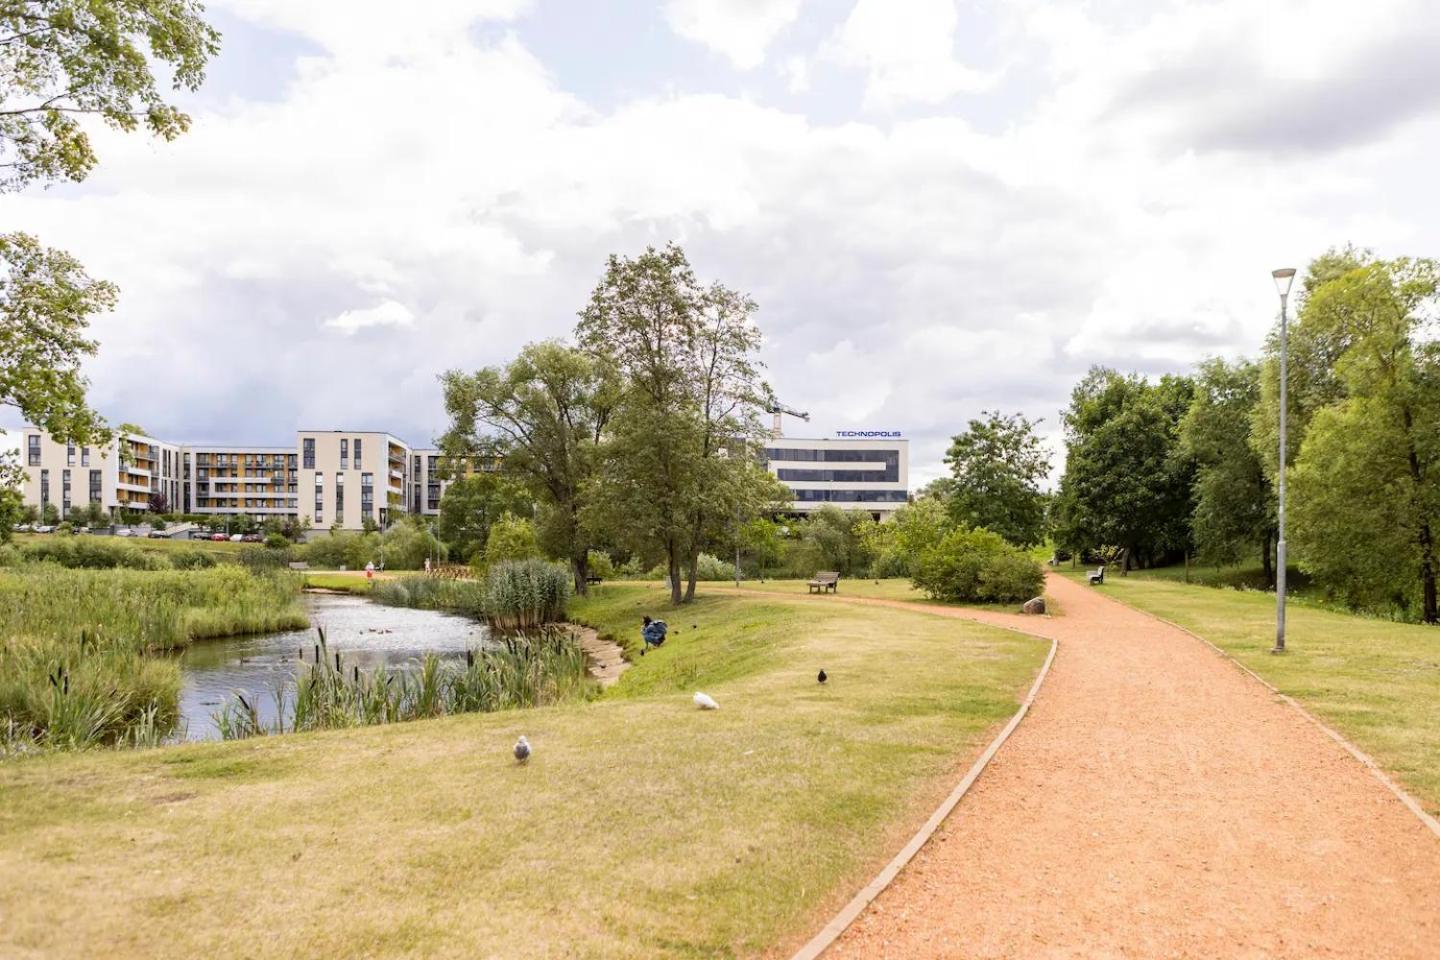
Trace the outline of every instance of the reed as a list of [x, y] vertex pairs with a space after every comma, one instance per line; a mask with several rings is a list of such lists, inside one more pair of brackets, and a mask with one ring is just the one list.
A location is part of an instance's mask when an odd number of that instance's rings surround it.
[[191, 639], [300, 628], [307, 622], [299, 603], [300, 579], [292, 575], [256, 577], [232, 566], [198, 571], [141, 572], [129, 570], [63, 569], [47, 564], [8, 569], [0, 574], [0, 724], [13, 753], [27, 745], [35, 749], [78, 749], [105, 743], [132, 745], [159, 742], [172, 730], [177, 717], [180, 675], [177, 663], [161, 654], [185, 646]]
[[533, 630], [543, 625], [564, 620], [571, 584], [569, 571], [564, 565], [538, 560], [500, 562], [491, 567], [484, 582], [483, 606], [486, 620], [495, 628], [502, 631]]
[[442, 579], [437, 577], [414, 576], [378, 581], [368, 595], [385, 605], [460, 613], [478, 620], [484, 618], [485, 585], [479, 582]]
[[251, 701], [238, 694], [214, 716], [222, 738], [231, 740], [285, 731], [287, 718], [292, 731], [330, 729], [406, 721], [470, 712], [489, 712], [588, 699], [598, 690], [588, 673], [584, 655], [572, 630], [552, 626], [532, 634], [507, 636], [499, 647], [468, 651], [464, 662], [447, 662], [429, 653], [412, 669], [378, 666], [366, 672], [345, 663], [342, 653], [330, 651], [324, 630], [317, 628], [317, 640], [309, 651], [301, 650], [293, 691], [293, 709], [286, 710], [287, 692], [276, 692], [280, 718], [268, 727], [261, 723]]

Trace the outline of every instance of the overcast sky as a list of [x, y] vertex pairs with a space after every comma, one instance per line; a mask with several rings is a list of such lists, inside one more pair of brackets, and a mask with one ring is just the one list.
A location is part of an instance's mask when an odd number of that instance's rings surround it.
[[445, 429], [437, 373], [506, 361], [524, 341], [568, 334], [608, 255], [677, 240], [701, 276], [747, 291], [758, 301], [770, 378], [781, 399], [814, 415], [811, 424], [786, 423], [792, 436], [826, 436], [838, 429], [899, 429], [912, 439], [912, 474], [923, 481], [939, 472], [947, 438], [984, 409], [1026, 412], [1058, 442], [1058, 414], [1074, 381], [1096, 362], [1149, 374], [1186, 369], [1207, 355], [1255, 351], [1276, 312], [1269, 272], [1350, 241], [1386, 256], [1440, 254], [1440, 9], [1430, 0], [737, 0], [418, 0], [404, 10], [377, 0], [209, 0], [224, 46], [201, 93], [183, 98], [195, 123], [176, 143], [101, 133], [98, 169], [85, 184], [0, 197], [0, 221], [72, 252], [123, 291], [118, 310], [95, 321], [101, 354], [87, 366], [99, 410], [173, 440], [292, 443], [295, 428], [375, 427], [422, 445]]

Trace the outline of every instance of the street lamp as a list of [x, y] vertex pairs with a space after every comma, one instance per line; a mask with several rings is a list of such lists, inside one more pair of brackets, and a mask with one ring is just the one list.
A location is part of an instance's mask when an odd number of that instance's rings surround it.
[[1280, 363], [1279, 386], [1279, 427], [1277, 577], [1276, 581], [1277, 595], [1276, 638], [1272, 654], [1283, 654], [1285, 650], [1286, 570], [1285, 507], [1287, 446], [1288, 320], [1288, 297], [1296, 271], [1292, 268], [1282, 268], [1271, 271], [1280, 299]]

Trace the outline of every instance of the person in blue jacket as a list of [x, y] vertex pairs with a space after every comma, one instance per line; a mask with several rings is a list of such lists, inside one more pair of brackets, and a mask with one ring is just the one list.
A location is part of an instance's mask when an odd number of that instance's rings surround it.
[[642, 657], [650, 647], [658, 647], [663, 644], [668, 630], [666, 622], [653, 619], [645, 615], [642, 619], [642, 638], [643, 642]]

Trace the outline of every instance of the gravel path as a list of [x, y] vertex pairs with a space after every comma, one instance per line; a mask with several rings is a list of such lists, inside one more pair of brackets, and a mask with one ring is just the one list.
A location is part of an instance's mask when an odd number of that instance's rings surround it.
[[[1440, 843], [1354, 759], [1313, 725], [1199, 641], [1072, 581], [1052, 575], [1048, 587], [1065, 616], [1044, 619], [946, 608], [944, 614], [1022, 629], [1061, 641], [1054, 665], [1029, 715], [959, 807], [900, 876], [827, 953], [825, 958], [1028, 957], [1222, 958], [1309, 957], [1440, 958]], [[902, 602], [852, 599], [845, 602], [908, 606]]]

